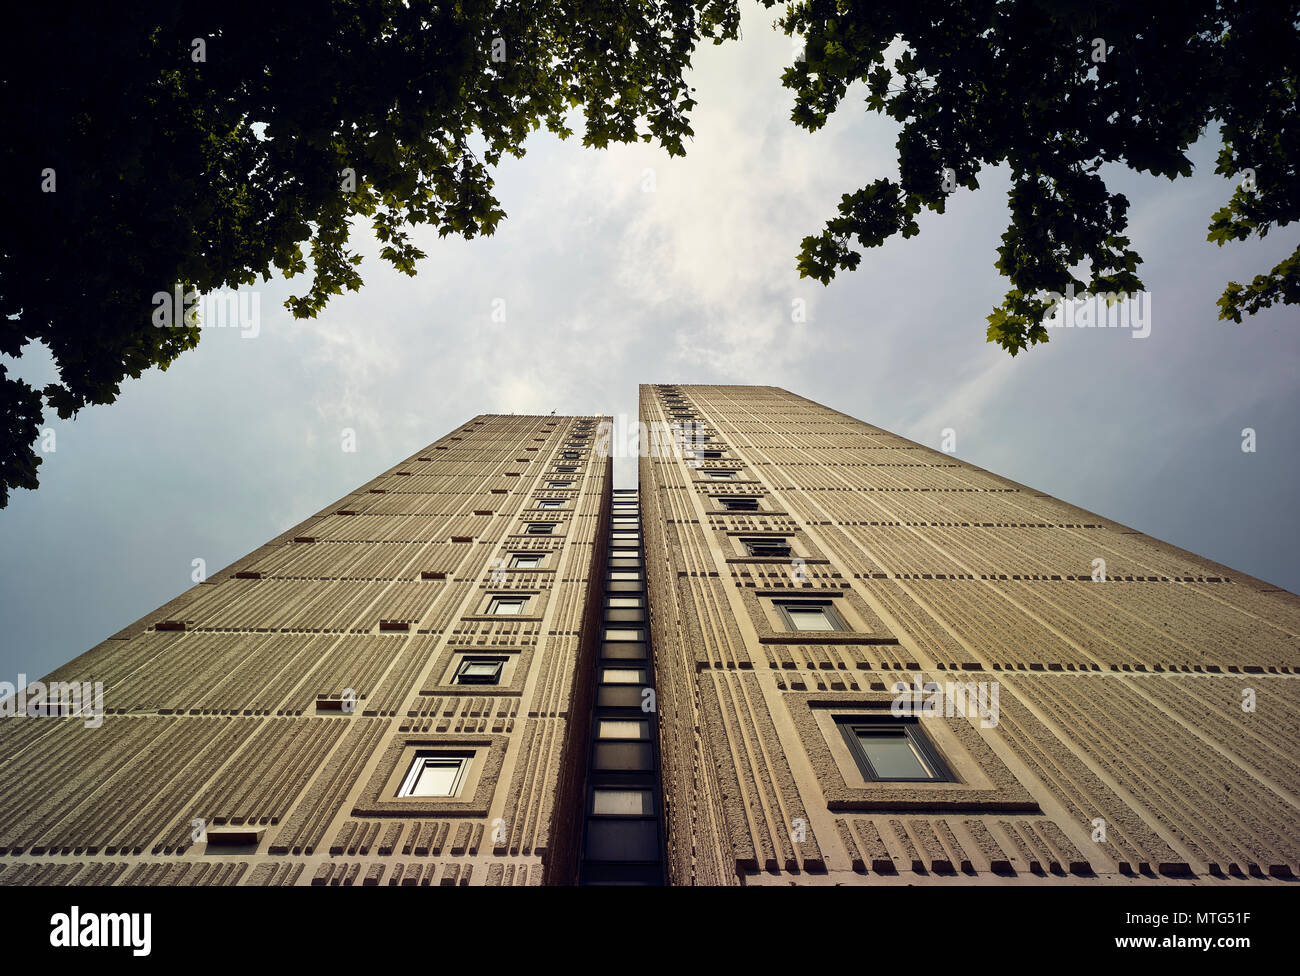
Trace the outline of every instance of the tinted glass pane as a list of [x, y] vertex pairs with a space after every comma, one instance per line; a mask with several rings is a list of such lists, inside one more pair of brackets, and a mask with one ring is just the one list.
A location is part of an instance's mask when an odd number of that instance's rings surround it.
[[650, 791], [641, 790], [595, 789], [593, 793], [593, 814], [615, 816], [650, 816], [653, 812]]
[[642, 631], [635, 629], [613, 628], [608, 628], [605, 633], [605, 640], [609, 641], [628, 640], [640, 640], [642, 637]]
[[589, 824], [586, 846], [586, 856], [591, 859], [606, 861], [652, 861], [659, 857], [657, 827], [653, 821], [595, 821]]
[[420, 796], [451, 796], [461, 764], [459, 760], [450, 761], [432, 760], [416, 760], [424, 763], [412, 787], [409, 795]]
[[860, 729], [856, 734], [877, 776], [882, 779], [917, 778], [931, 778], [934, 774], [917, 751], [910, 739], [905, 733], [882, 730]]
[[606, 742], [597, 742], [594, 751], [594, 769], [610, 771], [632, 771], [649, 770], [653, 768], [653, 755], [649, 744], [633, 742], [624, 743]]
[[647, 733], [647, 722], [640, 720], [601, 719], [599, 723], [598, 739], [642, 739]]
[[836, 629], [821, 607], [802, 607], [786, 606], [786, 611], [790, 618], [795, 629], [801, 631], [830, 631]]

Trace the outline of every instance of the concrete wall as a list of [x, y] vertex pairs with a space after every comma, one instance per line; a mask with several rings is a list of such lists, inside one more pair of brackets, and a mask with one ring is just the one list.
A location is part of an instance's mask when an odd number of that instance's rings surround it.
[[[97, 729], [76, 718], [17, 716], [0, 721], [0, 883], [401, 884], [538, 884], [573, 880], [589, 709], [589, 681], [598, 633], [600, 572], [612, 469], [608, 458], [583, 448], [576, 475], [552, 473], [571, 431], [582, 422], [596, 429], [603, 418], [479, 416], [53, 673], [47, 680], [103, 682], [106, 714]], [[396, 798], [394, 784], [419, 746], [472, 752], [467, 779], [455, 798]], [[508, 660], [500, 686], [449, 684], [460, 654], [493, 650]], [[491, 593], [531, 595], [525, 615], [495, 619], [481, 613]], [[546, 553], [542, 569], [510, 570], [501, 559], [505, 552]], [[555, 536], [522, 535], [529, 519], [559, 522]], [[542, 498], [565, 501], [562, 510], [535, 510]], [[547, 481], [571, 479], [572, 489], [546, 490]]]
[[[1300, 869], [1300, 597], [775, 387], [642, 386], [640, 414], [646, 424], [700, 421], [728, 455], [718, 461], [671, 450], [640, 459], [650, 613], [658, 683], [671, 881], [678, 884], [791, 883], [1152, 883], [1269, 881]], [[949, 783], [867, 782], [834, 724], [834, 715], [887, 715], [896, 682], [913, 683], [920, 680], [997, 686], [996, 720], [927, 713], [918, 721], [953, 773]], [[823, 599], [838, 609], [848, 632], [789, 632], [773, 604], [792, 597]], [[767, 532], [793, 539], [791, 558], [752, 558], [738, 545], [738, 536]], [[761, 512], [726, 512], [714, 496], [755, 496]], [[738, 481], [705, 480], [717, 468], [740, 469]]]

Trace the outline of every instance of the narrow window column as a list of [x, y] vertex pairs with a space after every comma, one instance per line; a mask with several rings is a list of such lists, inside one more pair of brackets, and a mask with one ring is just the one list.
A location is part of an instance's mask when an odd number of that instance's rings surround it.
[[657, 719], [644, 574], [643, 543], [637, 490], [614, 490], [612, 500], [601, 634], [592, 720], [579, 883], [590, 885], [661, 885], [665, 883], [661, 815]]

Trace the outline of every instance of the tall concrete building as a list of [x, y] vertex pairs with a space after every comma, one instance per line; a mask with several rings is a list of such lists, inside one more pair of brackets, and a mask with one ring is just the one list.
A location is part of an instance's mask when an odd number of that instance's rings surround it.
[[613, 489], [609, 448], [622, 446], [607, 417], [479, 416], [0, 705], [0, 884], [481, 885], [594, 884], [916, 884], [1279, 883], [1300, 868], [1300, 598], [774, 387], [642, 386], [639, 490]]
[[590, 718], [611, 502], [610, 459], [594, 452], [599, 417], [482, 416], [437, 441], [54, 672], [45, 682], [103, 682], [102, 720], [22, 716], [0, 719], [0, 883], [514, 885], [570, 882], [576, 878]]
[[777, 388], [658, 385], [641, 387], [639, 413], [648, 426], [682, 432], [687, 450], [651, 452], [640, 463], [670, 882], [675, 884], [1160, 882], [1287, 878], [1300, 866], [1300, 597]]

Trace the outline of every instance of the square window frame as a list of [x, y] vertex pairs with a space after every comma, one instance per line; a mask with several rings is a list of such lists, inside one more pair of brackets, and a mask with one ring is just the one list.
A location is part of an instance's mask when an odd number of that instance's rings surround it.
[[[492, 617], [510, 617], [515, 619], [530, 616], [528, 610], [531, 594], [501, 593], [493, 593], [488, 596], [482, 615]], [[507, 602], [512, 603], [519, 602], [519, 611], [515, 613], [499, 613], [495, 608]]]
[[[822, 600], [798, 598], [787, 598], [773, 600], [779, 619], [784, 623], [787, 632], [799, 634], [817, 634], [854, 633], [848, 622], [835, 606], [833, 600]], [[828, 621], [835, 625], [827, 630], [811, 630], [795, 627], [793, 619], [786, 608], [791, 605], [815, 605], [821, 607]]]
[[[894, 697], [890, 692], [829, 691], [805, 692], [791, 690], [780, 693], [804, 750], [810, 759], [829, 810], [834, 813], [852, 811], [875, 813], [925, 809], [937, 813], [1021, 813], [1042, 814], [1041, 805], [968, 720], [925, 714], [920, 718], [929, 736], [939, 744], [954, 781], [865, 782], [831, 717], [847, 712], [888, 714]], [[836, 749], [844, 754], [842, 763], [836, 759]]]
[[[469, 777], [469, 769], [474, 757], [474, 753], [459, 753], [431, 749], [417, 751], [396, 794], [397, 799], [446, 800], [456, 800]], [[451, 792], [444, 794], [417, 794], [410, 792], [418, 780], [420, 774], [429, 761], [435, 759], [455, 760], [457, 764], [457, 771], [454, 778]]]
[[[763, 512], [762, 499], [757, 496], [738, 495], [730, 496], [716, 496], [710, 496], [715, 506], [715, 510], [724, 513], [742, 513]], [[753, 501], [753, 508], [743, 503]], [[735, 505], [740, 507], [731, 507]]]
[[[878, 718], [859, 714], [855, 715], [833, 715], [832, 720], [840, 732], [865, 781], [875, 783], [951, 783], [958, 782], [939, 749], [933, 744], [916, 718], [909, 716], [895, 717], [891, 715]], [[858, 729], [876, 729], [902, 733], [935, 775], [918, 777], [888, 777], [877, 774], [858, 734]]]
[[[490, 687], [501, 688], [501, 679], [509, 657], [502, 655], [465, 654], [461, 659], [452, 678], [452, 683], [461, 686]], [[466, 681], [465, 673], [471, 666], [485, 663], [495, 663], [495, 670], [490, 680], [475, 678]]]
[[[754, 558], [773, 558], [788, 559], [796, 557], [793, 536], [771, 536], [772, 542], [767, 542], [763, 536], [738, 536], [738, 543], [747, 555]], [[780, 553], [768, 553], [754, 552], [755, 548], [768, 548], [782, 546], [787, 551]]]
[[[497, 787], [510, 737], [503, 734], [459, 735], [424, 734], [399, 734], [391, 740], [357, 800], [351, 807], [352, 817], [449, 817], [487, 817]], [[404, 766], [402, 758], [423, 750], [472, 753], [472, 761], [459, 797], [397, 797], [396, 793], [409, 769], [409, 760]]]

